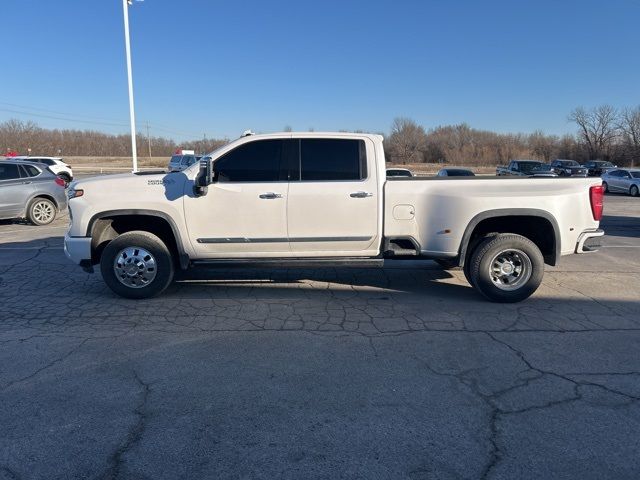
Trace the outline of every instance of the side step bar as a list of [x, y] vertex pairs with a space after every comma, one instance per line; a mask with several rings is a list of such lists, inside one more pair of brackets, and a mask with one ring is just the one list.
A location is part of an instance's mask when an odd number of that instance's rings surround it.
[[203, 259], [191, 261], [194, 267], [222, 268], [263, 268], [267, 267], [274, 268], [312, 268], [335, 267], [350, 267], [359, 268], [382, 267], [384, 260], [380, 258], [344, 257], [342, 258], [263, 258], [249, 259], [245, 258], [239, 259]]

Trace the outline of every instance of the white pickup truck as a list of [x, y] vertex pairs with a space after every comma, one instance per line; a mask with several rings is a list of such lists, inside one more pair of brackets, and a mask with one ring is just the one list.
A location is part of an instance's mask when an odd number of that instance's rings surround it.
[[434, 259], [447, 268], [462, 267], [469, 283], [491, 301], [516, 302], [529, 297], [541, 283], [545, 263], [555, 265], [563, 255], [592, 251], [604, 232], [598, 228], [602, 213], [603, 191], [600, 178], [548, 178], [478, 177], [386, 178], [383, 139], [380, 135], [336, 133], [286, 133], [244, 136], [216, 150], [180, 173], [147, 172], [97, 177], [75, 181], [69, 188], [70, 225], [64, 241], [66, 255], [89, 272], [98, 263], [105, 281], [114, 292], [128, 298], [144, 298], [159, 294], [171, 283], [175, 270], [199, 265], [222, 266], [233, 264], [276, 266], [313, 265], [368, 266], [409, 259]]

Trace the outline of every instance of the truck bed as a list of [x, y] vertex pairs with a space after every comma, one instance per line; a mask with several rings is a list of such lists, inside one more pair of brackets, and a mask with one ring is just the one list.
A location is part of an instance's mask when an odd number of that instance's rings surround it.
[[459, 178], [433, 177], [392, 178], [386, 181], [384, 187], [384, 236], [388, 238], [409, 238], [416, 242], [422, 255], [443, 258], [458, 256], [461, 243], [467, 229], [493, 214], [514, 217], [533, 214], [545, 218], [557, 227], [561, 248], [560, 255], [573, 253], [580, 234], [585, 228], [598, 228], [598, 222], [593, 219], [590, 206], [589, 187], [602, 184], [600, 178], [546, 178], [480, 176]]

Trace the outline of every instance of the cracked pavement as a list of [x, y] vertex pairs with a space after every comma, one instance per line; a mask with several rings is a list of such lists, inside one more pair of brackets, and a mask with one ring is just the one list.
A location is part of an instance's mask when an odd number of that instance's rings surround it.
[[113, 296], [97, 274], [86, 274], [66, 259], [61, 249], [66, 217], [45, 228], [0, 221], [0, 479], [319, 478], [415, 479], [538, 478], [640, 479], [640, 200], [611, 194], [605, 200], [605, 246], [598, 254], [564, 257], [559, 267], [547, 268], [543, 285], [530, 300], [510, 306], [487, 303], [467, 285], [461, 271], [441, 271], [433, 262], [409, 262], [380, 269], [199, 270], [188, 273], [159, 298], [134, 302]]

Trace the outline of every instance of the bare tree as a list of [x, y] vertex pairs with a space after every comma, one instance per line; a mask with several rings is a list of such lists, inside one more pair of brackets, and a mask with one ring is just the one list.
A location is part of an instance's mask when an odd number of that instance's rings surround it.
[[529, 135], [528, 142], [529, 147], [533, 156], [539, 158], [545, 162], [549, 162], [556, 157], [558, 149], [557, 145], [559, 139], [555, 136], [546, 135], [541, 131], [537, 130], [533, 134]]
[[590, 159], [609, 157], [612, 145], [619, 133], [618, 126], [618, 114], [616, 109], [609, 105], [602, 105], [586, 111], [582, 106], [577, 108], [568, 116], [569, 120], [574, 122], [578, 125], [580, 132], [579, 134], [585, 142]]
[[426, 149], [426, 134], [424, 128], [411, 119], [400, 117], [394, 120], [392, 124], [391, 133], [387, 141], [388, 154], [393, 162], [405, 164], [424, 161], [423, 154]]
[[619, 127], [623, 135], [623, 139], [626, 152], [630, 160], [631, 167], [640, 162], [640, 106], [633, 108], [625, 108], [620, 115], [620, 123]]

